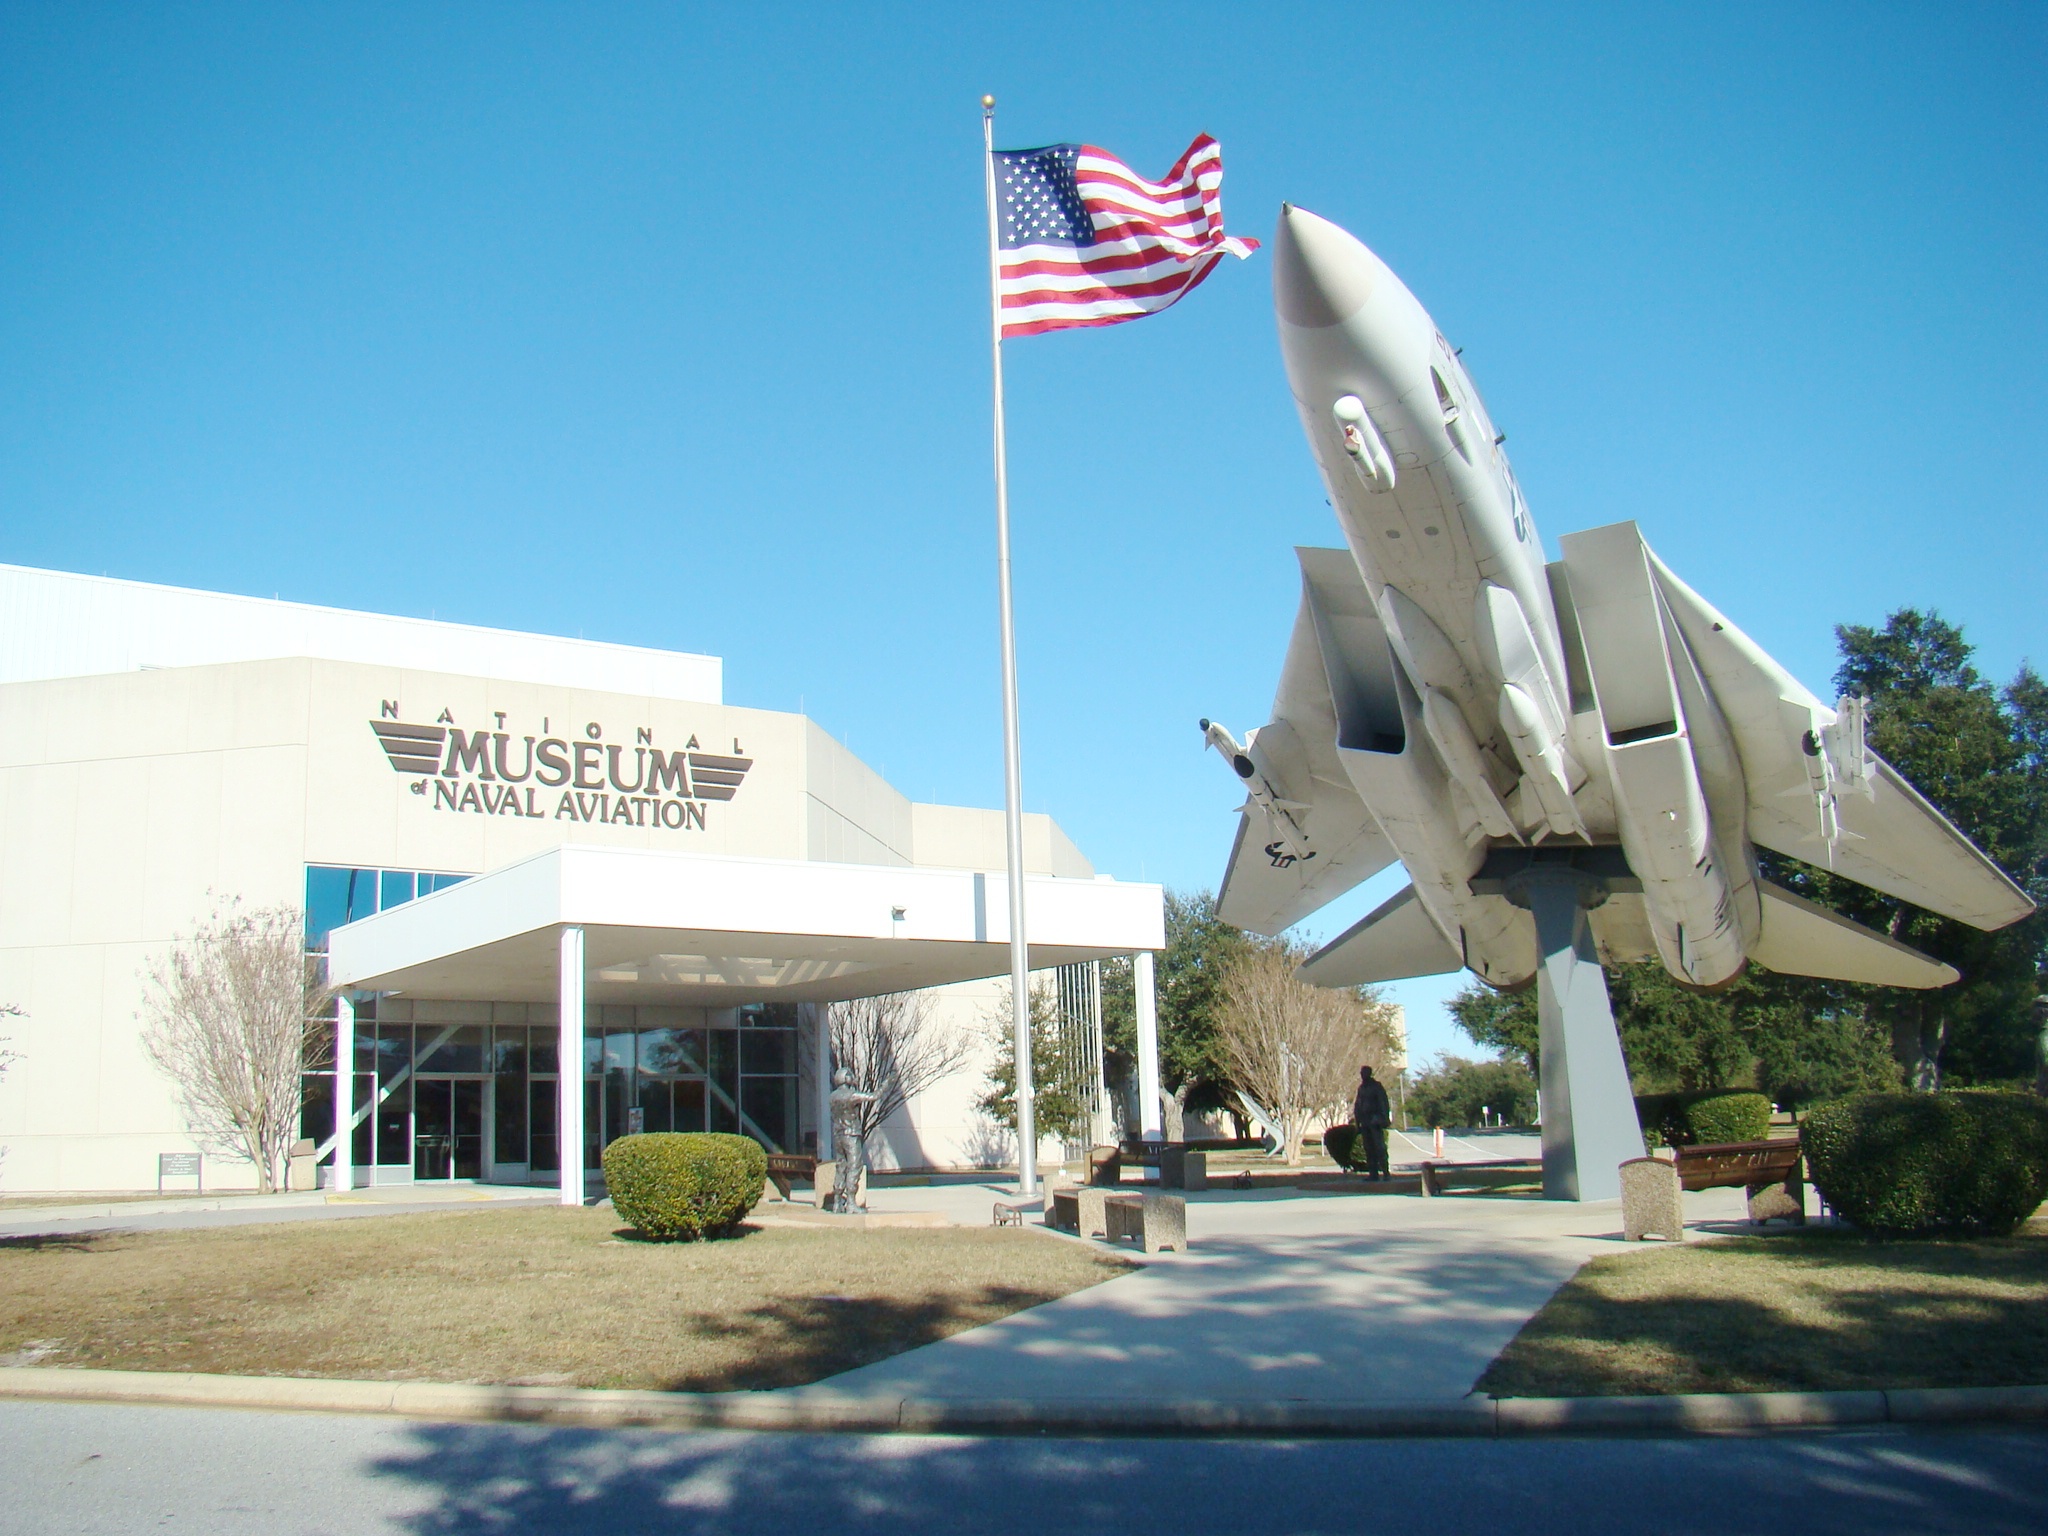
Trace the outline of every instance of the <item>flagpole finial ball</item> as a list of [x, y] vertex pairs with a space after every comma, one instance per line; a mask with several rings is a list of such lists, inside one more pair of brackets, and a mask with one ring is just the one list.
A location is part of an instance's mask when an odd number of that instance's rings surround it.
[[992, 109], [995, 104], [995, 98], [991, 95], [985, 94], [982, 99], [982, 104], [985, 110]]

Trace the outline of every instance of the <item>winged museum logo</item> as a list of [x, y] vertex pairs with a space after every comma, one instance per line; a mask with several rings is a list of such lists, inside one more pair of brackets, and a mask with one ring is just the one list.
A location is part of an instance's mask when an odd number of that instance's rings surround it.
[[544, 717], [537, 735], [509, 731], [504, 712], [493, 712], [493, 728], [466, 729], [445, 708], [431, 725], [400, 721], [397, 701], [385, 700], [369, 725], [395, 773], [412, 778], [408, 789], [438, 811], [683, 830], [704, 828], [707, 803], [734, 800], [754, 763], [735, 738], [729, 752], [707, 750], [695, 734], [674, 749], [655, 743], [652, 727], [635, 727], [632, 742], [608, 740], [601, 722], [588, 722], [579, 733], [550, 734], [551, 721]]

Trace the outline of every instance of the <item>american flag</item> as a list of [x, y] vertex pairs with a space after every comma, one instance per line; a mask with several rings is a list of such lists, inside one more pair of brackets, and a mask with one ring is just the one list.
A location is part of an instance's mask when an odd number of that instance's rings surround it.
[[1198, 136], [1162, 182], [1148, 182], [1115, 157], [1095, 146], [1068, 144], [993, 152], [998, 198], [999, 285], [1003, 338], [1126, 321], [1165, 309], [1202, 281], [1225, 253], [1245, 258], [1259, 242], [1225, 235], [1220, 201], [1221, 151], [1214, 138]]

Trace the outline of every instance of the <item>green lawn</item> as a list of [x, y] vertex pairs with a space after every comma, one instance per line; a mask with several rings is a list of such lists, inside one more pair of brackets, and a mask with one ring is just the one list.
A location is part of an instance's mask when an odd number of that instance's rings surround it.
[[1877, 1240], [1839, 1229], [1651, 1246], [1592, 1260], [1531, 1319], [1480, 1379], [1479, 1389], [1495, 1396], [1561, 1396], [2048, 1384], [2048, 1222], [2039, 1219], [2011, 1238], [1943, 1241]]

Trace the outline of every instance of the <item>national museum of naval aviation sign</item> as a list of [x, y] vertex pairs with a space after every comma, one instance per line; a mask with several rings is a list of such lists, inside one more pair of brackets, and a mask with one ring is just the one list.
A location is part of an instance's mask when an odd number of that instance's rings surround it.
[[464, 730], [446, 708], [432, 725], [398, 721], [396, 703], [383, 700], [379, 717], [369, 722], [395, 773], [415, 776], [408, 788], [438, 811], [688, 830], [705, 827], [706, 802], [733, 800], [753, 763], [735, 738], [730, 754], [705, 751], [696, 734], [674, 749], [655, 744], [651, 727], [637, 727], [632, 744], [607, 741], [601, 723], [586, 723], [580, 736], [549, 734], [550, 721], [544, 716], [538, 735], [507, 732], [505, 712], [495, 712], [493, 729]]

